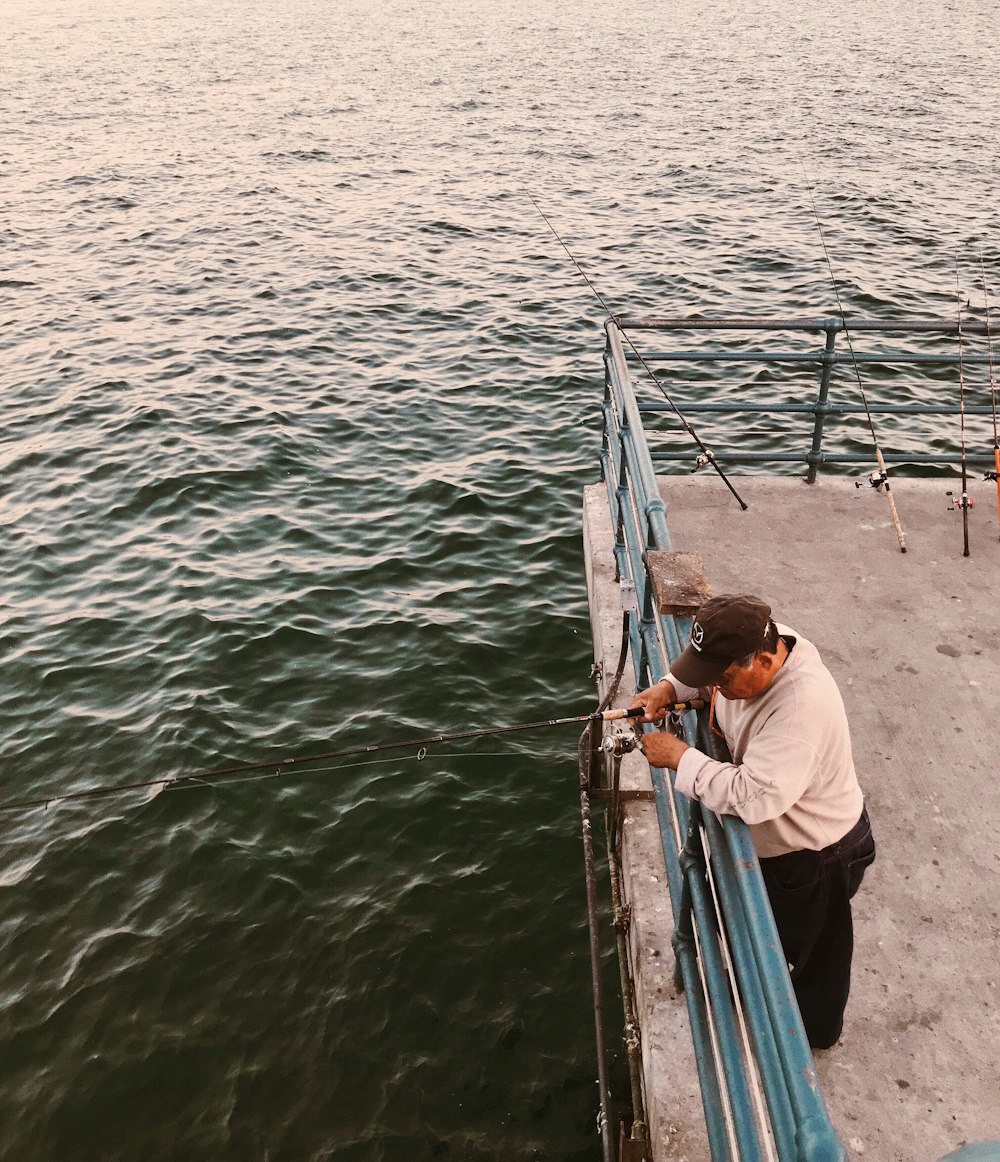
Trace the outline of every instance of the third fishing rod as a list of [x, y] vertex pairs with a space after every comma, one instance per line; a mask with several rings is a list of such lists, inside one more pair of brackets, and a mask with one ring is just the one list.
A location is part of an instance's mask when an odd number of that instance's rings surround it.
[[996, 384], [990, 316], [990, 305], [983, 256], [980, 247], [979, 256], [984, 294], [989, 373], [994, 444], [994, 471], [986, 473], [984, 479], [995, 481], [997, 492], [998, 529], [1000, 527], [1000, 438], [998, 434], [996, 391]]
[[701, 455], [698, 459], [698, 466], [711, 465], [744, 511], [748, 508], [717, 461], [715, 455], [706, 446], [653, 371], [621, 324], [620, 318], [614, 315], [603, 297], [577, 260], [526, 186], [521, 188], [556, 239], [562, 247], [601, 305], [609, 320], [615, 323], [623, 338], [648, 376], [660, 391], [685, 430], [700, 450]]

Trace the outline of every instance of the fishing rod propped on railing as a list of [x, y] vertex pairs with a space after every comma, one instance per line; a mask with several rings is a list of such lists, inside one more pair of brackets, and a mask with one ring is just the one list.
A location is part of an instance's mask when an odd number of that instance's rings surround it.
[[967, 479], [967, 460], [965, 426], [965, 396], [962, 325], [962, 305], [957, 254], [955, 264], [955, 272], [957, 303], [957, 332], [958, 354], [960, 434], [960, 454], [962, 490], [958, 506], [962, 509], [964, 543], [963, 556], [970, 557], [969, 536], [969, 513], [971, 502], [968, 494]]
[[708, 449], [646, 361], [622, 325], [620, 320], [610, 309], [607, 303], [530, 192], [522, 186], [523, 191], [556, 239], [562, 247], [599, 302], [610, 321], [614, 323], [647, 375], [659, 390], [687, 433], [701, 451], [696, 461], [697, 467], [711, 466], [715, 471], [744, 511], [749, 509], [719, 464], [713, 452]]

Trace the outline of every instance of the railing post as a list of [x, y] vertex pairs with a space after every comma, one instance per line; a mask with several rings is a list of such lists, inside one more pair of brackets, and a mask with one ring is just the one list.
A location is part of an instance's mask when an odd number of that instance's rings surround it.
[[828, 399], [834, 363], [834, 352], [838, 323], [831, 321], [825, 326], [826, 342], [822, 358], [822, 370], [818, 396], [814, 410], [815, 420], [811, 448], [806, 458], [808, 463], [807, 482], [811, 484], [815, 483], [818, 467], [822, 460], [822, 442], [826, 416], [829, 410]]

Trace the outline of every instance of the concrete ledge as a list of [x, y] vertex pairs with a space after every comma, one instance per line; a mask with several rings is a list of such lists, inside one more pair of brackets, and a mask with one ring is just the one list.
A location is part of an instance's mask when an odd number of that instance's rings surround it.
[[[623, 890], [632, 910], [630, 945], [642, 1044], [648, 1122], [655, 1159], [673, 1162], [708, 1162], [709, 1153], [686, 1004], [673, 987], [672, 915], [655, 805], [651, 802], [634, 802], [623, 806]], [[588, 594], [596, 660], [602, 661], [606, 684], [612, 680], [620, 652], [622, 611], [613, 558], [613, 531], [604, 487], [587, 488], [584, 498], [584, 539]], [[639, 753], [624, 756], [621, 771], [622, 787], [652, 790], [648, 764]], [[614, 706], [627, 706], [636, 690], [630, 658]]]

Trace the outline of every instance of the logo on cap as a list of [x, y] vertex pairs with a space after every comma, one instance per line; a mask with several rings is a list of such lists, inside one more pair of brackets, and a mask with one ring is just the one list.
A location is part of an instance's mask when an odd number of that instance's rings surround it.
[[703, 626], [697, 622], [693, 623], [691, 638], [691, 646], [696, 650], [701, 652], [705, 632]]

